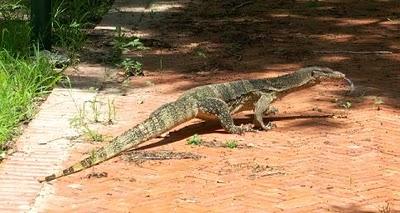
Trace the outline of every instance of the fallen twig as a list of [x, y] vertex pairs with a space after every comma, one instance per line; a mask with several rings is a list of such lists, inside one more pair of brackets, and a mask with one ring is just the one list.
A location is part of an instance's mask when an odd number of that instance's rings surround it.
[[353, 54], [393, 54], [393, 52], [389, 51], [349, 51], [343, 50], [339, 50], [337, 51], [312, 51], [315, 53], [329, 54], [336, 53]]
[[128, 151], [124, 153], [123, 157], [125, 160], [140, 163], [147, 160], [170, 160], [175, 159], [179, 160], [184, 159], [192, 159], [197, 160], [201, 158], [202, 156], [188, 152], [183, 152], [163, 151], [140, 151], [134, 150], [132, 151]]
[[248, 1], [244, 2], [232, 8], [230, 12], [231, 13], [235, 12], [239, 9], [243, 7], [254, 3], [253, 1]]

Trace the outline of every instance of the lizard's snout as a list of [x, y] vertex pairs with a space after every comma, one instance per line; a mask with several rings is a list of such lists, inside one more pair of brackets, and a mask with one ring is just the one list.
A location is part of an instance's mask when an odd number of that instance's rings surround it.
[[354, 84], [350, 79], [346, 77], [344, 73], [337, 71], [333, 71], [332, 74], [333, 72], [333, 77], [337, 79], [343, 79], [347, 82], [350, 87], [350, 89], [349, 93], [352, 93], [354, 90]]
[[337, 71], [332, 71], [332, 77], [335, 78], [341, 78], [339, 79], [343, 78], [347, 78], [344, 76], [346, 75], [341, 72]]

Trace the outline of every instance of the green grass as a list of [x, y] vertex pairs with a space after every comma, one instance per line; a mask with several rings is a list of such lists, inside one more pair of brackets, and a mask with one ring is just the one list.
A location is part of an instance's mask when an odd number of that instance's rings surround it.
[[28, 8], [22, 4], [20, 0], [0, 0], [0, 50], [6, 50], [14, 55], [21, 55], [25, 56], [30, 54], [30, 50], [33, 46], [30, 42], [30, 35], [31, 29], [28, 20], [25, 20], [24, 15], [28, 13]]
[[30, 37], [30, 27], [27, 21], [14, 20], [4, 20], [0, 22], [0, 50], [6, 49], [11, 53], [21, 55], [25, 55], [29, 53], [31, 48]]
[[[34, 47], [38, 45], [31, 42], [30, 11], [30, 4], [34, 1], [24, 0], [0, 0], [0, 156], [3, 152], [7, 141], [17, 134], [21, 122], [31, 119], [35, 113], [37, 104], [42, 97], [49, 92], [54, 85], [62, 78], [61, 74], [54, 71], [53, 66], [45, 57], [40, 55]], [[53, 0], [53, 44], [57, 49], [61, 49], [70, 56], [75, 55], [82, 47], [86, 39], [85, 28], [89, 28], [95, 24], [109, 9], [113, 0]]]
[[203, 141], [198, 134], [194, 134], [194, 135], [188, 138], [187, 140], [187, 144], [192, 145], [201, 145], [199, 144], [203, 143]]
[[233, 149], [238, 147], [238, 141], [234, 140], [229, 140], [225, 141], [225, 146], [228, 148]]
[[113, 1], [114, 0], [88, 0], [84, 1], [80, 0], [54, 0], [53, 3], [53, 25], [52, 23], [54, 34], [53, 39], [53, 43], [63, 49], [67, 50], [67, 53], [73, 58], [82, 47], [87, 38], [86, 33], [84, 29], [93, 27], [96, 22], [108, 11]]
[[29, 120], [35, 114], [35, 101], [40, 97], [46, 94], [56, 83], [62, 77], [53, 70], [53, 66], [49, 63], [47, 59], [38, 54], [31, 58], [21, 58], [12, 56], [9, 52], [4, 50], [0, 52], [0, 133], [0, 149], [3, 149], [2, 145], [16, 133], [20, 122], [24, 120]]

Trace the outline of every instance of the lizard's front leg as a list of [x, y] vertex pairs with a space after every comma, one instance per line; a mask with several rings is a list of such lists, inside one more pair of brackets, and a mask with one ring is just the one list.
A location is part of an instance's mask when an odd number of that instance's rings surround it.
[[273, 125], [270, 121], [266, 124], [264, 124], [263, 117], [264, 114], [268, 114], [277, 112], [276, 108], [271, 106], [270, 104], [276, 99], [276, 95], [273, 93], [265, 93], [260, 96], [259, 100], [255, 103], [254, 114], [254, 118], [253, 122], [255, 126], [255, 127], [260, 128], [266, 130], [270, 130], [273, 126]]
[[230, 114], [228, 105], [222, 100], [217, 98], [207, 98], [199, 100], [198, 101], [198, 106], [199, 114], [209, 114], [214, 116], [217, 117], [221, 124], [223, 128], [227, 131], [231, 133], [237, 134], [241, 134], [247, 131], [254, 131], [250, 125], [246, 125], [238, 126], [235, 125], [231, 115]]

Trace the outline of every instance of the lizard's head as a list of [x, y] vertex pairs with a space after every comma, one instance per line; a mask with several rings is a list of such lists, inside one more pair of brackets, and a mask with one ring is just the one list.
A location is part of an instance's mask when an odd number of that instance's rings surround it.
[[309, 67], [311, 78], [318, 81], [323, 80], [328, 80], [343, 79], [345, 78], [345, 74], [341, 73], [342, 72], [335, 71], [329, 68], [325, 67]]
[[342, 73], [338, 71], [335, 71], [329, 68], [325, 67], [309, 67], [305, 69], [307, 69], [309, 70], [309, 74], [312, 79], [317, 82], [329, 80], [327, 81], [335, 81], [343, 79], [349, 84], [351, 93], [354, 89], [354, 85], [352, 81], [350, 79], [346, 78], [345, 74]]

